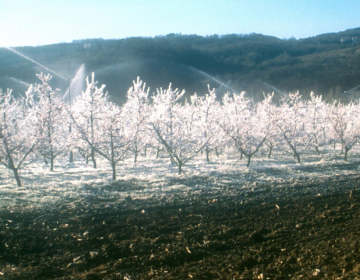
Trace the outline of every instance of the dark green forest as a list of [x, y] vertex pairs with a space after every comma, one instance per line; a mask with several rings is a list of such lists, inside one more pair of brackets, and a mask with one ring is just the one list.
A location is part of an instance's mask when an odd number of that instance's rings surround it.
[[[189, 94], [196, 92], [200, 95], [207, 93], [207, 85], [218, 89], [219, 95], [227, 91], [245, 91], [255, 98], [260, 98], [265, 93], [274, 91], [287, 93], [299, 90], [306, 97], [311, 91], [323, 95], [329, 100], [359, 98], [360, 80], [360, 27], [337, 33], [324, 34], [304, 39], [284, 39], [258, 34], [236, 34], [207, 36], [171, 34], [149, 38], [139, 37], [112, 40], [98, 39], [88, 39], [58, 44], [34, 47], [16, 47], [16, 51], [20, 52], [68, 79], [72, 79], [80, 65], [84, 62], [87, 76], [94, 72], [99, 84], [105, 84], [113, 101], [120, 103], [124, 101], [127, 90], [131, 85], [138, 75], [153, 91], [159, 87], [167, 88], [171, 81], [173, 88], [185, 89]], [[5, 48], [0, 48], [0, 85], [1, 89], [12, 88], [15, 94], [24, 94], [28, 84], [37, 82], [36, 73], [49, 73], [45, 69]], [[64, 92], [69, 83], [53, 74], [52, 86]]]

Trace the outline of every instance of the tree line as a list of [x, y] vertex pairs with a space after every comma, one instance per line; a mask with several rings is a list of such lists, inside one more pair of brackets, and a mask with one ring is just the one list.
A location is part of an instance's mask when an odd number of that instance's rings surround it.
[[41, 73], [36, 76], [41, 81], [30, 86], [23, 96], [13, 97], [11, 90], [4, 91], [0, 90], [0, 165], [12, 171], [18, 186], [22, 185], [19, 170], [35, 162], [44, 161], [48, 164], [50, 171], [54, 171], [54, 163], [61, 157], [67, 157], [70, 162], [74, 160], [74, 156], [83, 158], [85, 163], [91, 164], [96, 169], [99, 157], [108, 162], [112, 170], [112, 179], [116, 181], [118, 164], [132, 155], [135, 163], [141, 153], [146, 156], [149, 149], [165, 154], [181, 175], [185, 165], [195, 157], [203, 153], [205, 162], [210, 162], [210, 157], [229, 151], [237, 151], [240, 159], [245, 158], [248, 168], [254, 156], [259, 156], [260, 151], [266, 151], [269, 158], [274, 151], [291, 155], [300, 163], [305, 152], [312, 151], [320, 156], [329, 145], [341, 144], [345, 161], [350, 151], [358, 142], [360, 135], [360, 106], [358, 102], [325, 102], [321, 96], [311, 93], [309, 99], [304, 99], [299, 92], [284, 94], [276, 97], [275, 93], [265, 94], [260, 102], [243, 92], [239, 93], [227, 92], [219, 102], [215, 89], [209, 86], [206, 94], [201, 95], [193, 94], [186, 98], [185, 90], [173, 89], [171, 84], [166, 88], [159, 88], [152, 94], [144, 82], [137, 78], [127, 92], [126, 102], [121, 105], [111, 102], [104, 85], [99, 86], [94, 74], [86, 78], [86, 89], [70, 104], [66, 103], [60, 95], [50, 84], [52, 76]]

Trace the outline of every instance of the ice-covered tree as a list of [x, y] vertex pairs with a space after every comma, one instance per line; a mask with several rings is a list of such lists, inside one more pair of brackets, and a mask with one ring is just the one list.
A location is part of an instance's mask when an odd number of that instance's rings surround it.
[[279, 107], [277, 126], [280, 136], [279, 140], [282, 145], [289, 148], [292, 154], [297, 160], [298, 163], [301, 163], [301, 154], [305, 151], [308, 146], [308, 141], [305, 124], [306, 120], [306, 107], [299, 92], [291, 93], [284, 99]]
[[133, 129], [129, 129], [131, 125], [131, 121], [130, 117], [123, 112], [122, 108], [115, 104], [110, 102], [104, 107], [105, 113], [101, 119], [100, 136], [101, 141], [90, 145], [95, 149], [95, 151], [109, 161], [111, 165], [112, 169], [112, 180], [116, 180], [116, 167], [117, 163], [124, 160], [133, 144], [137, 136], [138, 132], [137, 128]]
[[63, 101], [58, 94], [58, 90], [53, 90], [49, 83], [53, 77], [49, 74], [45, 75], [42, 73], [37, 75], [41, 83], [35, 85], [33, 88], [34, 93], [38, 99], [34, 106], [36, 113], [39, 142], [37, 146], [37, 152], [44, 158], [46, 162], [50, 162], [50, 171], [54, 171], [54, 160], [68, 148], [69, 130], [69, 118], [67, 106]]
[[3, 92], [0, 87], [0, 164], [12, 171], [18, 186], [22, 185], [19, 173], [19, 170], [32, 162], [34, 158], [33, 153], [34, 150], [38, 141], [34, 124], [35, 120], [35, 114], [32, 108], [27, 106], [28, 102], [33, 103], [29, 100], [31, 99], [31, 94], [27, 95], [28, 98], [22, 100], [13, 98], [10, 90]]
[[276, 135], [276, 129], [275, 129], [278, 118], [278, 110], [277, 106], [273, 102], [274, 93], [265, 95], [263, 99], [256, 107], [257, 120], [257, 124], [261, 126], [263, 131], [268, 131], [268, 133], [264, 143], [268, 148], [268, 153], [267, 157], [270, 158], [272, 154], [273, 149], [277, 146]]
[[204, 148], [204, 147], [210, 139], [203, 137], [202, 129], [199, 126], [199, 115], [196, 114], [195, 105], [187, 103], [184, 107], [179, 102], [186, 91], [173, 90], [170, 83], [168, 89], [164, 90], [161, 88], [157, 90], [157, 94], [153, 96], [153, 112], [149, 124], [151, 127], [156, 140], [162, 145], [168, 154], [171, 160], [171, 162], [177, 166], [179, 175], [183, 172], [183, 166]]
[[104, 108], [108, 101], [108, 93], [104, 91], [105, 85], [97, 87], [98, 82], [95, 79], [95, 75], [93, 72], [90, 81], [88, 76], [86, 79], [86, 90], [82, 92], [80, 96], [74, 101], [72, 112], [72, 118], [74, 122], [75, 129], [72, 138], [73, 145], [86, 160], [89, 156], [95, 169], [97, 167], [95, 144], [101, 141], [99, 132], [101, 128], [100, 127], [103, 122], [101, 119], [104, 113]]
[[118, 162], [123, 161], [127, 155], [138, 133], [138, 129], [131, 127], [131, 116], [128, 116], [120, 106], [108, 101], [107, 93], [104, 93], [104, 85], [98, 89], [92, 77], [92, 82], [87, 84], [94, 89], [89, 92], [82, 95], [76, 102], [73, 116], [74, 126], [76, 130], [77, 137], [82, 143], [87, 145], [92, 152], [100, 155], [110, 163], [112, 171], [112, 179], [116, 181], [117, 173], [116, 169]]
[[138, 131], [134, 140], [129, 150], [134, 154], [134, 163], [136, 163], [139, 154], [142, 149], [146, 150], [146, 148], [151, 142], [151, 138], [148, 133], [146, 123], [150, 116], [149, 97], [149, 88], [146, 87], [146, 84], [137, 77], [137, 81], [133, 81], [133, 86], [128, 90], [127, 95], [127, 100], [123, 107], [123, 114], [127, 116], [130, 120], [128, 130]]
[[359, 140], [360, 134], [360, 126], [359, 113], [360, 115], [359, 105], [352, 102], [348, 104], [344, 104], [336, 101], [334, 103], [327, 106], [326, 111], [326, 116], [331, 128], [332, 137], [341, 143], [343, 149], [344, 155], [344, 160], [347, 161], [349, 152]]
[[328, 132], [328, 126], [326, 122], [326, 103], [322, 100], [322, 96], [316, 96], [313, 91], [310, 94], [310, 100], [305, 103], [307, 113], [305, 114], [306, 132], [308, 140], [309, 145], [315, 149], [318, 155], [320, 155], [320, 148], [325, 145], [329, 143]]
[[245, 92], [238, 94], [234, 93], [231, 95], [228, 93], [224, 95], [223, 100], [222, 116], [219, 121], [219, 125], [228, 137], [233, 141], [235, 148], [239, 151], [241, 155], [245, 156], [247, 160], [247, 167], [249, 167], [253, 156], [258, 152], [266, 140], [273, 126], [263, 122], [259, 118], [260, 114], [257, 113], [257, 104], [245, 97]]
[[221, 145], [222, 133], [217, 124], [218, 116], [219, 118], [220, 105], [216, 98], [216, 89], [211, 89], [208, 85], [208, 93], [204, 96], [198, 96], [195, 94], [191, 97], [191, 101], [196, 110], [200, 118], [199, 123], [201, 131], [202, 129], [203, 136], [206, 141], [206, 143], [203, 150], [204, 150], [206, 157], [206, 161], [210, 163], [210, 153], [213, 151], [217, 152], [218, 145]]

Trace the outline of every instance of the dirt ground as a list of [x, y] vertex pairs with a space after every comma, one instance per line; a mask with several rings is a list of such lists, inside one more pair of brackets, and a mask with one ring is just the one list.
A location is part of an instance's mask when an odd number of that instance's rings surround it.
[[[111, 202], [93, 200], [61, 204], [36, 208], [10, 209], [3, 207], [0, 211], [0, 279], [144, 279], [360, 279], [360, 176], [336, 176], [330, 179], [310, 183], [306, 181], [286, 182], [279, 186], [270, 184], [254, 185], [250, 190], [244, 190], [235, 185], [216, 188], [210, 186], [195, 194], [183, 193], [166, 196], [154, 195], [145, 199], [133, 199], [130, 194], [123, 201]], [[111, 188], [123, 188], [120, 181]], [[206, 181], [206, 177], [197, 179]]]

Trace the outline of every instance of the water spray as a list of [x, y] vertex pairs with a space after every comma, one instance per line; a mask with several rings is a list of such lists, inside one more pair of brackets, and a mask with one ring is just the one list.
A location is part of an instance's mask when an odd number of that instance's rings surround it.
[[348, 94], [354, 91], [359, 88], [360, 88], [360, 84], [359, 86], [353, 88], [349, 90], [344, 92], [344, 93]]
[[222, 86], [237, 94], [239, 94], [239, 92], [230, 87], [226, 84], [212, 76], [202, 71], [191, 66], [189, 66], [192, 70], [201, 74], [211, 79]]
[[[68, 83], [68, 88], [65, 93], [63, 97], [64, 100], [68, 94], [69, 96], [69, 103], [71, 107], [71, 97], [70, 90], [71, 86], [74, 86], [75, 81], [80, 80], [78, 79], [83, 78], [85, 69], [85, 65], [83, 63], [80, 67], [76, 73], [74, 78], [72, 79], [68, 79], [51, 69], [40, 63], [21, 53], [9, 47], [4, 47], [14, 53], [39, 66], [52, 73], [62, 79]], [[22, 82], [12, 77], [10, 78], [16, 80], [19, 82]], [[25, 81], [21, 83], [25, 84]], [[29, 83], [25, 85], [29, 86]]]
[[27, 87], [31, 86], [30, 85], [30, 84], [24, 81], [18, 79], [14, 77], [7, 77], [10, 79]]
[[[69, 98], [69, 108], [71, 112], [71, 105], [72, 107], [71, 100], [71, 85], [80, 77], [80, 73], [84, 73], [84, 64], [81, 65], [74, 78], [75, 79], [68, 79], [56, 72], [43, 65], [27, 56], [11, 48], [7, 47], [5, 47], [5, 48], [18, 55], [22, 57], [52, 73], [64, 80], [68, 83], [68, 89], [65, 94], [64, 93], [63, 100], [68, 94]], [[73, 161], [73, 153], [74, 152], [70, 151], [70, 158], [69, 160], [71, 164]], [[69, 131], [71, 134], [72, 128], [71, 117], [70, 116]]]
[[69, 99], [70, 97], [70, 88], [73, 87], [74, 87], [75, 82], [78, 80], [84, 80], [85, 72], [85, 66], [83, 62], [79, 68], [76, 73], [73, 79], [69, 80], [66, 80], [69, 82], [69, 86], [63, 97], [64, 100], [69, 93]]
[[43, 68], [59, 77], [66, 81], [70, 81], [68, 79], [59, 74], [45, 66], [32, 59], [21, 53], [9, 47], [4, 47], [7, 49], [24, 58], [30, 61]]
[[279, 93], [283, 96], [286, 96], [286, 94], [282, 91], [271, 85], [265, 82], [261, 81], [260, 82], [269, 87], [275, 91]]

